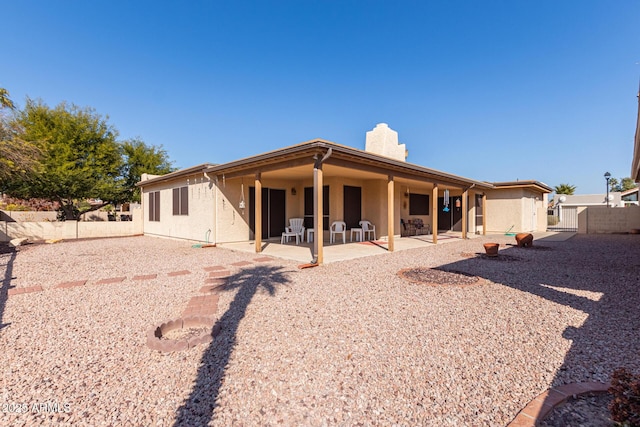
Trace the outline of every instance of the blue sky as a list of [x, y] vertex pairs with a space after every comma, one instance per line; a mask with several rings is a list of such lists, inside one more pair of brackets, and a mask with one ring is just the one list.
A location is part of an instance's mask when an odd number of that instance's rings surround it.
[[119, 130], [121, 138], [141, 137], [149, 145], [162, 145], [178, 168], [206, 162], [223, 163], [319, 137], [363, 150], [366, 132], [382, 121], [398, 132], [401, 143], [407, 144], [410, 162], [479, 180], [496, 181], [535, 179], [553, 186], [562, 183], [576, 184], [578, 193], [605, 193], [604, 171], [618, 178], [629, 176], [637, 114], [637, 94], [640, 76], [640, 4], [638, 0], [594, 1], [303, 1], [28, 1], [0, 0], [3, 25], [1, 84], [21, 107], [27, 95], [53, 106], [63, 101], [94, 108]]

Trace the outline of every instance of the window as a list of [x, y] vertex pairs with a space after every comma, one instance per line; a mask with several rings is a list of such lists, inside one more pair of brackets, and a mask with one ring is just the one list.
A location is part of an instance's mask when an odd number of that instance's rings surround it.
[[188, 186], [173, 189], [173, 215], [188, 215]]
[[154, 192], [150, 192], [149, 195], [148, 212], [149, 210], [149, 221], [160, 221], [160, 194], [159, 190]]
[[429, 195], [411, 193], [409, 196], [409, 215], [429, 215]]

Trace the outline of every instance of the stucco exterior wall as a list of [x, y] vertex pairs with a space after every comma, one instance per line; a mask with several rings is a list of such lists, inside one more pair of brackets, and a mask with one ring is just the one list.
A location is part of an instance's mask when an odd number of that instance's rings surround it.
[[366, 180], [362, 189], [362, 220], [369, 220], [376, 228], [376, 237], [379, 238], [384, 235], [388, 235], [387, 228], [387, 207], [386, 203], [387, 195], [387, 181], [381, 180]]
[[[201, 173], [145, 187], [143, 194], [143, 221], [146, 234], [199, 241], [220, 242], [220, 243], [253, 240], [254, 236], [250, 229], [249, 221], [252, 208], [249, 195], [250, 187], [255, 187], [255, 177], [249, 176], [210, 182]], [[514, 232], [546, 231], [546, 211], [543, 194], [522, 187], [487, 191], [487, 202], [484, 210], [488, 233], [503, 233], [510, 229]], [[344, 220], [344, 185], [361, 187], [362, 201], [361, 219], [367, 219], [375, 225], [378, 239], [387, 237], [387, 178], [371, 179], [343, 178], [334, 176], [325, 178], [323, 184], [329, 187], [329, 222]], [[436, 200], [432, 198], [432, 186], [428, 183], [414, 183], [409, 186], [403, 183], [396, 182], [394, 186], [394, 235], [399, 236], [401, 232], [400, 218], [406, 220], [419, 218], [430, 226], [432, 222], [431, 215], [410, 215], [409, 198], [405, 195], [409, 187], [412, 194], [424, 194], [429, 196], [429, 214]], [[273, 179], [262, 176], [262, 188], [283, 190], [285, 194], [285, 213], [287, 225], [290, 218], [304, 217], [304, 188], [313, 186], [313, 179], [297, 180]], [[173, 215], [173, 197], [172, 190], [187, 185], [189, 190], [189, 215]], [[160, 221], [148, 221], [148, 194], [153, 191], [159, 191], [161, 202]], [[469, 191], [468, 206], [468, 232], [480, 231], [475, 222], [475, 191]], [[452, 201], [461, 196], [460, 190], [452, 190], [450, 194]], [[245, 203], [244, 209], [239, 206], [242, 199]]]
[[546, 198], [545, 194], [521, 188], [506, 188], [495, 190], [487, 191], [487, 204], [486, 208], [487, 216], [487, 233], [503, 233], [510, 229], [513, 232], [523, 232], [546, 231], [546, 223], [547, 219], [545, 202]]
[[[208, 238], [209, 242], [214, 242], [214, 213], [215, 186], [201, 173], [165, 182], [144, 186], [142, 193], [144, 234], [205, 242]], [[173, 215], [173, 189], [182, 187], [188, 186], [188, 198], [189, 210], [188, 215]], [[149, 221], [149, 192], [160, 191], [160, 221]]]
[[[250, 240], [249, 217], [249, 209], [253, 209], [250, 205], [249, 196], [250, 187], [255, 187], [255, 179], [237, 179], [218, 180], [217, 186], [213, 186], [214, 192], [214, 198], [211, 205], [212, 216], [213, 220], [214, 240], [216, 243], [220, 243]], [[244, 195], [245, 209], [240, 208], [241, 195]]]
[[530, 231], [523, 228], [522, 220], [523, 212], [523, 205], [522, 201], [523, 195], [523, 189], [505, 189], [497, 190], [487, 191], [487, 199], [485, 209], [487, 233], [503, 233], [510, 229], [513, 232], [519, 232]]

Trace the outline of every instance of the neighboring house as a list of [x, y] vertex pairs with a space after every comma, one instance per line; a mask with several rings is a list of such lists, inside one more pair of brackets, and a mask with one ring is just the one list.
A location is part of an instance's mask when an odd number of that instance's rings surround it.
[[[587, 194], [573, 195], [555, 194], [553, 198], [553, 205], [556, 209], [564, 207], [575, 207], [598, 206], [607, 206], [607, 194]], [[622, 194], [619, 192], [610, 192], [609, 194], [608, 207], [623, 207]]]
[[639, 205], [638, 191], [639, 191], [638, 187], [636, 187], [622, 192], [621, 194], [622, 202], [623, 202], [625, 206], [634, 205], [638, 206]]
[[329, 238], [328, 230], [332, 221], [345, 221], [348, 229], [357, 227], [360, 220], [370, 220], [376, 227], [378, 238], [388, 241], [389, 250], [393, 252], [394, 242], [402, 233], [401, 220], [420, 219], [434, 231], [431, 238], [437, 243], [439, 231], [458, 230], [465, 239], [468, 232], [504, 231], [513, 225], [513, 231], [546, 231], [545, 207], [543, 202], [552, 189], [536, 181], [491, 184], [447, 173], [406, 162], [407, 152], [404, 145], [398, 143], [397, 133], [384, 124], [380, 124], [366, 135], [366, 151], [319, 139], [219, 165], [203, 164], [161, 176], [143, 175], [141, 183], [145, 234], [219, 243], [255, 240], [256, 253], [261, 251], [263, 239], [279, 238], [292, 217], [304, 218], [305, 227], [313, 229], [316, 236], [322, 233], [325, 239], [314, 239], [314, 253], [322, 263], [322, 241]]

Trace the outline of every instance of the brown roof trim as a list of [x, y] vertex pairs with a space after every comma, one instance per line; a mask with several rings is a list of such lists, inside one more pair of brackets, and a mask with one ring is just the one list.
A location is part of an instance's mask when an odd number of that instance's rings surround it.
[[142, 187], [146, 185], [173, 179], [181, 177], [198, 173], [203, 173], [209, 167], [214, 165], [210, 163], [204, 163], [195, 166], [183, 169], [163, 175], [148, 179], [148, 180], [138, 182], [135, 186]]
[[249, 173], [254, 170], [264, 166], [289, 160], [302, 158], [306, 156], [311, 157], [315, 154], [324, 154], [330, 147], [332, 151], [332, 157], [363, 164], [374, 165], [380, 168], [380, 173], [393, 175], [394, 172], [413, 176], [417, 179], [422, 178], [445, 184], [449, 183], [463, 187], [474, 187], [484, 189], [491, 189], [494, 185], [483, 181], [478, 181], [410, 163], [393, 159], [321, 139], [317, 139], [224, 164], [212, 166], [206, 169], [207, 173], [217, 174], [234, 173], [245, 170]]
[[539, 181], [531, 180], [518, 180], [520, 181], [498, 182], [494, 182], [492, 183], [495, 189], [516, 188], [528, 188], [532, 187], [542, 192], [546, 192], [550, 193], [554, 191], [551, 187], [546, 184]]

